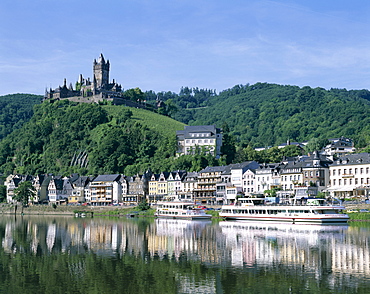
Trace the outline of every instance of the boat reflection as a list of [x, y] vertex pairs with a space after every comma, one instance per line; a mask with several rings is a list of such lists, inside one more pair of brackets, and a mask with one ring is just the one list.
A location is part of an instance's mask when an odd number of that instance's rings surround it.
[[175, 263], [183, 261], [200, 263], [210, 268], [219, 267], [241, 271], [259, 268], [273, 270], [298, 271], [302, 276], [310, 274], [314, 277], [327, 279], [328, 283], [338, 283], [339, 280], [344, 281], [350, 276], [365, 280], [370, 274], [370, 228], [344, 225], [318, 225], [233, 221], [223, 221], [217, 222], [174, 219], [144, 219], [122, 220], [92, 219], [44, 218], [26, 217], [22, 219], [2, 218], [0, 222], [0, 232], [2, 249], [6, 255], [21, 254], [37, 256], [65, 253], [69, 255], [88, 254], [119, 259], [125, 256], [133, 256], [147, 260], [169, 260]]

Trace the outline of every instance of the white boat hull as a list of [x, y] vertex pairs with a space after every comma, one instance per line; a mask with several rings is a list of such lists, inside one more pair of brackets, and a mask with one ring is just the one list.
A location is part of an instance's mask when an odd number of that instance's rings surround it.
[[223, 217], [227, 220], [238, 220], [255, 221], [259, 222], [260, 221], [281, 222], [300, 223], [346, 223], [350, 219], [346, 215], [334, 217], [332, 215], [330, 216], [311, 217], [307, 216], [285, 216], [265, 217], [249, 215], [219, 215]]
[[211, 219], [211, 215], [169, 215], [157, 214], [155, 215], [159, 218], [174, 219], [180, 219], [197, 220], [207, 220]]
[[280, 222], [301, 223], [346, 223], [349, 219], [348, 215], [340, 213], [344, 208], [340, 206], [271, 206], [264, 205], [248, 206], [241, 206], [225, 205], [222, 209], [219, 215], [227, 220], [231, 220], [262, 221]]

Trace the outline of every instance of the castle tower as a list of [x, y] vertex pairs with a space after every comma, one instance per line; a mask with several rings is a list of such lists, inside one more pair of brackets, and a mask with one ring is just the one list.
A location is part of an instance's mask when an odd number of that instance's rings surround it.
[[96, 79], [96, 83], [93, 84], [96, 89], [100, 89], [101, 88], [105, 85], [109, 84], [109, 75], [110, 65], [109, 60], [106, 62], [103, 56], [103, 54], [101, 54], [98, 60], [94, 59], [93, 66], [93, 74], [94, 82], [95, 82]]

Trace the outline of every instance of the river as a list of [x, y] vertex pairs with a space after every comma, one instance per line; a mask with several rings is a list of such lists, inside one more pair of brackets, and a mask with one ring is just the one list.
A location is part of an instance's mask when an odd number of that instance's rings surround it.
[[224, 221], [194, 221], [145, 218], [85, 218], [38, 216], [2, 216], [0, 220], [0, 293], [191, 293], [370, 293], [370, 227], [364, 223], [336, 226], [273, 224]]

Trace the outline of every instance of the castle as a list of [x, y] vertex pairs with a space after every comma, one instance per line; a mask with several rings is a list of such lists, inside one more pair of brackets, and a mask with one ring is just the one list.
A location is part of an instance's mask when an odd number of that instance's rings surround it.
[[[108, 59], [106, 62], [102, 53], [98, 59], [99, 60], [94, 59], [93, 66], [93, 80], [83, 78], [81, 73], [74, 89], [71, 82], [68, 88], [66, 80], [64, 78], [64, 84], [54, 89], [46, 90], [45, 92], [44, 101], [52, 101], [66, 99], [76, 102], [97, 103], [106, 101], [110, 101], [114, 104], [125, 104], [128, 106], [141, 107], [130, 101], [126, 100], [123, 96], [122, 87], [113, 80], [112, 84], [109, 81], [110, 64]], [[129, 104], [134, 104], [136, 105], [127, 105]]]

